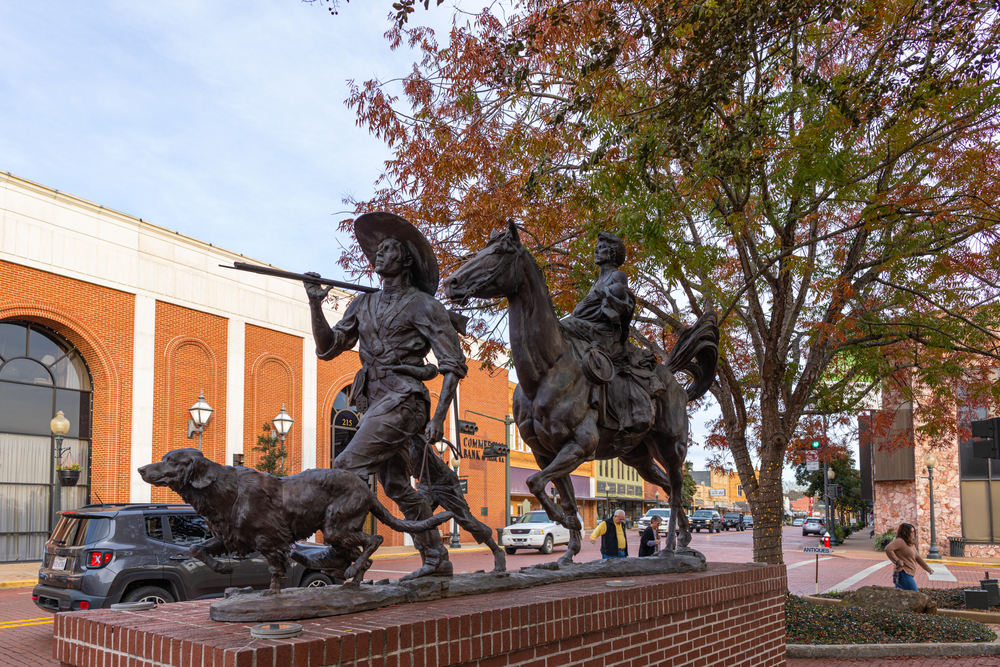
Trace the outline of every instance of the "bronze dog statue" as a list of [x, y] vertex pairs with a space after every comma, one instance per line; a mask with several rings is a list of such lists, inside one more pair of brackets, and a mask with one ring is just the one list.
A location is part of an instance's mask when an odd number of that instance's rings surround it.
[[336, 469], [310, 469], [282, 479], [247, 467], [230, 467], [213, 462], [196, 449], [186, 448], [169, 451], [160, 461], [137, 469], [143, 480], [153, 485], [169, 487], [204, 517], [213, 537], [189, 548], [190, 554], [218, 573], [230, 573], [233, 567], [213, 558], [228, 553], [243, 557], [258, 550], [267, 560], [271, 577], [270, 592], [280, 592], [280, 581], [288, 566], [291, 545], [297, 540], [309, 537], [319, 530], [329, 548], [325, 560], [343, 567], [345, 563], [353, 561], [344, 572], [344, 577], [358, 584], [371, 564], [370, 556], [384, 540], [381, 536], [364, 534], [362, 527], [368, 512], [394, 530], [415, 533], [427, 531], [453, 518], [449, 511], [422, 521], [409, 521], [396, 518], [382, 505], [364, 482], [356, 474]]

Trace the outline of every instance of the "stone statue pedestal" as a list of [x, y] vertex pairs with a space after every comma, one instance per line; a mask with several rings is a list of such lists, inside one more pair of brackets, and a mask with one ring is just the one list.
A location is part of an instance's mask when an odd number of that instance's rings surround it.
[[250, 635], [253, 622], [227, 623], [209, 619], [210, 600], [169, 604], [147, 611], [95, 611], [60, 613], [56, 615], [54, 656], [63, 666], [210, 667], [296, 666], [313, 667], [364, 665], [386, 667], [430, 667], [436, 665], [537, 664], [581, 664], [597, 658], [605, 666], [628, 665], [638, 656], [648, 656], [648, 664], [681, 664], [698, 656], [707, 665], [783, 665], [785, 661], [784, 596], [787, 585], [784, 567], [711, 562], [704, 571], [579, 580], [507, 591], [400, 604], [371, 611], [294, 621], [302, 626], [302, 634], [289, 640], [256, 639]]

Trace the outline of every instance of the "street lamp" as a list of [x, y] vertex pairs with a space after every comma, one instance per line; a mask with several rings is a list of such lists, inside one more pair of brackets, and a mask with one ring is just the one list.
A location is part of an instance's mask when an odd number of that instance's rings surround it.
[[188, 438], [192, 440], [194, 433], [198, 433], [199, 440], [198, 449], [202, 451], [202, 433], [210, 418], [215, 410], [206, 402], [202, 390], [197, 401], [189, 410], [191, 417], [188, 423]]
[[829, 492], [829, 484], [835, 477], [835, 471], [827, 466], [828, 464], [825, 460], [824, 465], [825, 472], [824, 477], [825, 488], [824, 493], [826, 512], [826, 526], [831, 538], [831, 543], [840, 544], [836, 537], [836, 533], [834, 529], [831, 508], [831, 500]]
[[[459, 532], [460, 527], [457, 521], [453, 519], [453, 523], [454, 527], [452, 532], [452, 536], [450, 544], [450, 548], [454, 549], [461, 548]], [[450, 464], [454, 469], [456, 477], [459, 476], [460, 459], [453, 455]]]
[[284, 471], [285, 449], [285, 439], [294, 421], [287, 413], [283, 404], [281, 410], [277, 416], [272, 419], [272, 424], [281, 442], [282, 454], [282, 474]]
[[71, 424], [62, 411], [58, 411], [56, 415], [50, 422], [50, 429], [54, 437], [54, 447], [53, 451], [54, 461], [52, 477], [51, 507], [52, 507], [51, 522], [53, 531], [57, 523], [60, 506], [60, 500], [61, 490], [57, 480], [58, 470], [64, 451], [69, 451], [62, 448], [63, 437], [69, 432]]
[[933, 488], [933, 470], [937, 462], [936, 458], [932, 452], [928, 452], [924, 460], [928, 472], [930, 515], [930, 547], [926, 558], [931, 559], [939, 560], [941, 557], [936, 541], [935, 522], [934, 505]]

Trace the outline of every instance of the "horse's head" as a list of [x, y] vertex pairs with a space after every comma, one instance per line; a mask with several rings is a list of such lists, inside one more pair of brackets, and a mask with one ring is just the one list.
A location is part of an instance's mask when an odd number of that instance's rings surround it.
[[507, 230], [493, 235], [485, 247], [453, 274], [444, 280], [445, 294], [450, 300], [464, 305], [471, 298], [497, 299], [510, 296], [516, 293], [524, 277], [524, 268], [522, 262], [524, 250], [514, 223], [510, 222]]

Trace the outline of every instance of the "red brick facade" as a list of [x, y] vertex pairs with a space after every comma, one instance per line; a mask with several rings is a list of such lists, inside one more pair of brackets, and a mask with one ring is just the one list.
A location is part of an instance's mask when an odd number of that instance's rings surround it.
[[10, 319], [30, 320], [44, 325], [62, 335], [79, 349], [91, 372], [93, 383], [93, 424], [91, 466], [91, 491], [106, 502], [129, 502], [130, 476], [134, 300], [134, 295], [0, 260], [0, 321]]
[[[244, 444], [245, 466], [255, 466], [261, 454], [252, 450], [257, 443], [257, 437], [263, 433], [262, 426], [278, 415], [283, 405], [289, 415], [298, 420], [301, 414], [303, 338], [248, 324], [246, 328], [245, 343]], [[287, 473], [292, 474], [301, 471], [301, 425], [298, 429], [293, 426], [285, 442], [286, 458], [285, 468]]]
[[631, 588], [608, 588], [604, 580], [589, 580], [516, 591], [397, 606], [359, 614], [301, 621], [304, 633], [291, 641], [266, 641], [250, 638], [249, 624], [212, 622], [208, 617], [209, 601], [178, 603], [147, 612], [123, 613], [104, 610], [64, 613], [56, 615], [54, 656], [65, 667], [128, 665], [139, 667], [311, 667], [327, 666], [432, 667], [457, 664], [478, 667], [558, 667], [569, 665], [588, 667], [642, 667], [646, 665], [771, 667], [785, 664], [784, 595], [787, 585], [784, 566], [750, 566], [728, 563], [711, 565], [704, 573], [639, 577]]
[[[221, 317], [158, 301], [156, 305], [156, 329], [154, 373], [154, 412], [152, 461], [158, 461], [167, 452], [173, 449], [198, 446], [198, 436], [187, 440], [187, 423], [190, 417], [188, 410], [202, 392], [214, 412], [202, 435], [202, 452], [216, 462], [225, 463], [227, 360], [227, 320]], [[165, 487], [152, 487], [152, 502], [181, 502], [178, 496]]]

